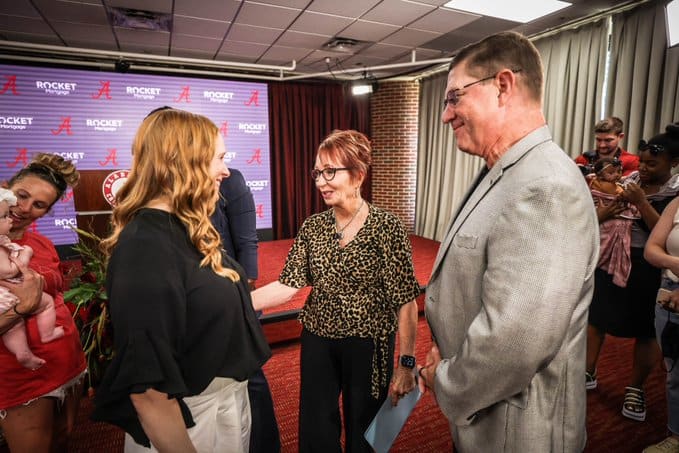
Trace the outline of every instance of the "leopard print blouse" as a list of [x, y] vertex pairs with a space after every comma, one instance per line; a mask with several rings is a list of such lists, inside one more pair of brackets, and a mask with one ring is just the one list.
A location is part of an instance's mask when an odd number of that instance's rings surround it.
[[[397, 329], [399, 308], [417, 297], [421, 291], [414, 274], [410, 241], [404, 228], [398, 218], [385, 210], [369, 205], [369, 214], [363, 226], [350, 243], [342, 248], [335, 236], [335, 221], [332, 209], [311, 216], [305, 220], [288, 255], [285, 266], [279, 278], [280, 283], [296, 288], [312, 286], [312, 290], [300, 314], [300, 321], [307, 330], [319, 336], [336, 339], [354, 336], [374, 339], [376, 353], [373, 357], [372, 392], [376, 398], [380, 388], [386, 386], [389, 338]], [[375, 356], [379, 351], [380, 359]]]

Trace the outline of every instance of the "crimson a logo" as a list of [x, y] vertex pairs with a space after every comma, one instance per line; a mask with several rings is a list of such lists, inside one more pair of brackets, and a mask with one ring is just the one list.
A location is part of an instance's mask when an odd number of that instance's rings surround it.
[[102, 187], [102, 191], [104, 198], [111, 206], [115, 206], [115, 198], [118, 191], [125, 183], [129, 175], [129, 170], [117, 170], [107, 175], [103, 182]]

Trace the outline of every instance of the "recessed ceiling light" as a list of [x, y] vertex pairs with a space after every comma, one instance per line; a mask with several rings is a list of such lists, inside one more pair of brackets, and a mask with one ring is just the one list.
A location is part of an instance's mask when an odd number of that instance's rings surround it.
[[517, 22], [526, 23], [572, 5], [568, 2], [555, 0], [515, 0], [511, 1], [503, 0], [452, 0], [443, 5], [444, 7], [477, 14], [494, 17]]

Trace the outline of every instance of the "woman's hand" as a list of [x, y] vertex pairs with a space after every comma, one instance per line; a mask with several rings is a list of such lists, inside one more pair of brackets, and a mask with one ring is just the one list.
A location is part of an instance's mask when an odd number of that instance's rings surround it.
[[44, 284], [44, 279], [40, 274], [20, 263], [16, 258], [10, 257], [10, 259], [17, 267], [20, 271], [23, 277], [21, 282], [15, 283], [4, 280], [0, 280], [0, 285], [10, 290], [12, 294], [19, 299], [19, 303], [15, 306], [15, 310], [23, 315], [31, 314], [38, 309], [42, 296]]
[[416, 385], [414, 370], [399, 364], [394, 373], [390, 387], [389, 392], [392, 402], [392, 406], [396, 406], [400, 398], [401, 398], [414, 389]]
[[679, 289], [676, 289], [670, 293], [668, 298], [663, 299], [657, 301], [661, 306], [667, 310], [675, 313], [679, 313]]
[[606, 204], [600, 203], [596, 208], [597, 217], [600, 224], [611, 219], [615, 218], [623, 212], [626, 208], [625, 203], [618, 201], [612, 201]]
[[646, 195], [641, 186], [635, 183], [628, 183], [625, 187], [625, 189], [621, 195], [623, 199], [632, 203], [638, 207], [642, 204], [646, 202]]

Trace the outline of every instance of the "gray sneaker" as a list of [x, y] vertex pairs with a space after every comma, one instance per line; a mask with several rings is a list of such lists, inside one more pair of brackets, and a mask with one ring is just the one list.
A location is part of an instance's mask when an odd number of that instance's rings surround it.
[[644, 449], [642, 453], [679, 453], [679, 440], [675, 437], [671, 436], [654, 445], [648, 447]]

